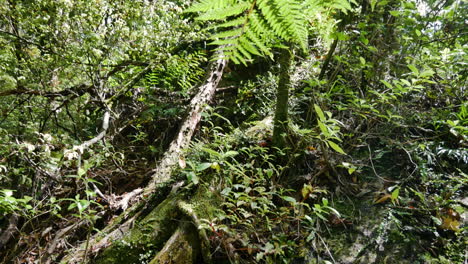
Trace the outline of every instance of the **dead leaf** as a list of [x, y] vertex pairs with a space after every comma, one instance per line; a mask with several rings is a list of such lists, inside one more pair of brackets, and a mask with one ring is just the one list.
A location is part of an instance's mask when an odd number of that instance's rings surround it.
[[374, 204], [378, 204], [383, 203], [390, 199], [390, 200], [392, 199], [392, 195], [390, 194], [385, 194], [385, 195], [377, 199], [375, 199]]
[[460, 220], [461, 218], [458, 212], [457, 212], [451, 208], [446, 208], [442, 210], [441, 209], [441, 213], [440, 218], [442, 222], [443, 223], [439, 226], [441, 229], [455, 231], [455, 232], [459, 231], [460, 224]]
[[186, 162], [184, 158], [185, 157], [179, 157], [179, 158], [178, 162], [180, 167], [183, 169], [187, 168], [186, 167]]

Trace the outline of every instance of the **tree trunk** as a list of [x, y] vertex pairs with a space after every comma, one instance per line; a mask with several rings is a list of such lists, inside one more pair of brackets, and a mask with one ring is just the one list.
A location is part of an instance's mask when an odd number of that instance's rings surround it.
[[291, 65], [292, 59], [292, 55], [291, 51], [287, 49], [282, 49], [279, 60], [280, 68], [280, 73], [276, 96], [276, 106], [274, 122], [273, 137], [273, 144], [277, 147], [284, 148], [286, 144], [286, 140], [288, 125], [288, 110], [289, 92], [289, 88], [291, 84], [289, 72]]

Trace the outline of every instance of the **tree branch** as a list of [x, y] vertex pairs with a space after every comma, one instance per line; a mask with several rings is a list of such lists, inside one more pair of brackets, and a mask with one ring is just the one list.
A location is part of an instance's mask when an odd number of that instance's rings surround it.
[[46, 97], [48, 98], [63, 97], [71, 95], [75, 95], [80, 96], [86, 93], [91, 93], [93, 86], [91, 85], [81, 84], [61, 91], [53, 92], [44, 91], [27, 89], [26, 87], [22, 86], [17, 86], [17, 88], [0, 92], [0, 97], [14, 95], [33, 95]]
[[98, 135], [91, 139], [82, 143], [81, 145], [75, 146], [72, 148], [75, 150], [77, 150], [81, 153], [79, 154], [83, 154], [85, 149], [89, 148], [91, 146], [96, 143], [104, 137], [109, 127], [110, 115], [110, 110], [106, 110], [106, 112], [104, 114], [103, 119], [102, 130]]

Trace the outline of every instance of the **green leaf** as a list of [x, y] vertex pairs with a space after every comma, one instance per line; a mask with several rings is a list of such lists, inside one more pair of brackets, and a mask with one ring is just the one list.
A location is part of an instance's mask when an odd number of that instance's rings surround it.
[[439, 218], [432, 216], [431, 215], [431, 219], [434, 221], [435, 225], [439, 226], [442, 225], [442, 220], [439, 219]]
[[393, 191], [391, 195], [392, 201], [394, 201], [398, 199], [400, 189], [399, 187], [397, 188]]
[[202, 147], [201, 149], [205, 152], [215, 157], [221, 158], [222, 156], [221, 154], [211, 149]]
[[197, 20], [207, 21], [212, 20], [223, 20], [228, 17], [238, 15], [242, 13], [247, 9], [250, 7], [250, 3], [246, 2], [240, 2], [236, 5], [227, 7], [213, 10], [213, 9], [208, 12], [204, 13], [204, 14], [197, 17]]
[[365, 38], [364, 36], [360, 36], [359, 40], [364, 44], [367, 46], [369, 43], [369, 39]]
[[9, 197], [13, 195], [13, 190], [5, 189], [1, 191], [3, 192], [1, 193], [3, 193], [5, 197]]
[[402, 81], [406, 86], [410, 87], [411, 85], [411, 84], [408, 80], [404, 79], [401, 79], [401, 83]]
[[307, 235], [306, 241], [308, 242], [315, 238], [315, 230], [313, 230], [313, 232], [312, 230], [308, 236]]
[[430, 69], [423, 71], [420, 75], [420, 77], [431, 77], [436, 73], [431, 69]]
[[217, 171], [218, 173], [221, 169], [221, 168], [218, 162], [214, 162], [211, 164], [211, 168]]
[[314, 104], [314, 108], [319, 118], [319, 120], [323, 122], [324, 120], [325, 122], [325, 117], [323, 112], [320, 107], [316, 104]]
[[195, 173], [191, 171], [187, 173], [187, 177], [188, 181], [194, 183], [195, 185], [199, 183], [199, 179]]
[[285, 201], [290, 202], [294, 204], [297, 203], [296, 199], [292, 198], [294, 197], [286, 196], [282, 196], [282, 197]]
[[200, 163], [202, 164], [198, 164], [196, 168], [196, 171], [203, 171], [211, 167], [212, 163]]
[[359, 57], [360, 61], [361, 64], [364, 65], [366, 64], [366, 60], [362, 57]]
[[373, 13], [378, 0], [370, 0], [371, 10]]
[[239, 154], [237, 151], [228, 151], [221, 156], [224, 158], [233, 157]]
[[406, 66], [417, 76], [419, 76], [419, 70], [414, 66], [416, 65], [410, 64]]
[[72, 203], [68, 206], [67, 210], [69, 210], [69, 211], [75, 208], [77, 205], [76, 203]]
[[336, 38], [341, 41], [345, 41], [349, 39], [349, 37], [345, 34], [342, 32], [336, 32], [335, 35]]
[[86, 172], [86, 170], [81, 167], [79, 169], [78, 167], [78, 172], [77, 173], [79, 177], [83, 176]]
[[400, 15], [400, 12], [396, 10], [391, 10], [393, 11], [389, 11], [389, 12], [392, 16], [397, 17]]
[[246, 22], [244, 17], [240, 17], [234, 20], [228, 21], [224, 23], [218, 24], [216, 24], [212, 26], [208, 27], [205, 29], [206, 31], [217, 28], [225, 28], [239, 26]]
[[346, 155], [346, 154], [342, 148], [332, 141], [327, 141], [328, 145], [333, 149], [339, 153]]
[[393, 86], [391, 84], [384, 80], [380, 80], [380, 82], [384, 84], [387, 88], [392, 89], [393, 89]]
[[322, 202], [323, 206], [328, 206], [328, 199], [324, 198], [322, 198]]
[[238, 28], [240, 29], [235, 29], [221, 32], [213, 35], [210, 37], [211, 39], [216, 40], [219, 38], [221, 39], [228, 38], [233, 38], [232, 41], [232, 43], [236, 43], [236, 42], [235, 38], [240, 36], [243, 33], [242, 28]]
[[326, 126], [319, 120], [318, 121], [318, 125], [323, 135], [328, 138], [329, 137], [331, 136]]
[[336, 215], [336, 216], [341, 217], [340, 213], [334, 208], [327, 206], [327, 209]]

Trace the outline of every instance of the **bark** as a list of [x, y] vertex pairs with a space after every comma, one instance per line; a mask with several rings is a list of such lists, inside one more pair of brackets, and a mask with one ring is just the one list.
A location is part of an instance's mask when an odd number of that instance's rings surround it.
[[[200, 263], [201, 259], [206, 264], [212, 263], [209, 240], [204, 229], [198, 229], [201, 223], [200, 217], [212, 219], [214, 210], [220, 205], [219, 197], [215, 195], [213, 188], [208, 189], [202, 186], [191, 196], [190, 203], [183, 200], [189, 193], [178, 190], [173, 191], [169, 196], [140, 221], [130, 226], [126, 225], [123, 231], [121, 227], [114, 231], [112, 237], [103, 239], [87, 250], [94, 254], [104, 247], [108, 247], [92, 263], [100, 264], [123, 263], [139, 263], [150, 260], [148, 257], [152, 256], [154, 252], [158, 252], [150, 263]], [[75, 260], [66, 263], [77, 263], [78, 259]], [[121, 240], [118, 235], [123, 235]]]
[[328, 66], [334, 53], [338, 43], [338, 38], [336, 38], [333, 42], [328, 53], [327, 52], [326, 58], [321, 69], [319, 76], [319, 80], [323, 80], [323, 79], [328, 68]]
[[273, 143], [276, 147], [283, 148], [286, 142], [286, 136], [288, 125], [288, 112], [289, 90], [291, 83], [289, 72], [291, 64], [292, 59], [292, 55], [291, 50], [283, 49], [281, 53], [279, 62], [280, 64], [280, 72], [279, 81], [277, 89], [276, 100], [276, 107], [274, 120], [273, 139]]

